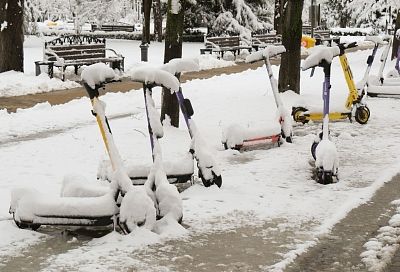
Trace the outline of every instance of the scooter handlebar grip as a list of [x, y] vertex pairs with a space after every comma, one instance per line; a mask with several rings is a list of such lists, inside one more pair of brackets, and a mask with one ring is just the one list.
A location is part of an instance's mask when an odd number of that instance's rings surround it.
[[350, 48], [354, 48], [358, 46], [357, 43], [358, 42], [353, 42], [347, 45], [347, 49]]
[[101, 86], [96, 84], [94, 89], [91, 87], [86, 83], [84, 83], [84, 86], [87, 92], [90, 99], [92, 99], [99, 96], [99, 92], [98, 90]]

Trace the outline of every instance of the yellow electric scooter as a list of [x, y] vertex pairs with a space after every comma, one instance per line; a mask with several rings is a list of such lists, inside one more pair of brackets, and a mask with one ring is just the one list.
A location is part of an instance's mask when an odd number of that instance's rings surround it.
[[[356, 87], [354, 82], [352, 73], [345, 54], [345, 50], [349, 48], [353, 48], [357, 46], [356, 42], [348, 44], [342, 44], [336, 45], [340, 48], [340, 53], [339, 57], [342, 69], [345, 77], [349, 92], [349, 94], [346, 101], [345, 106], [348, 111], [344, 112], [333, 112], [329, 113], [329, 120], [340, 120], [349, 119], [351, 122], [353, 116], [357, 122], [361, 124], [365, 124], [368, 122], [370, 115], [370, 111], [366, 104], [365, 105], [362, 101], [363, 96], [365, 95], [364, 86], [359, 91]], [[308, 123], [310, 120], [315, 121], [323, 121], [323, 112], [311, 112], [306, 108], [301, 106], [297, 106], [292, 108], [292, 114], [294, 121], [304, 123], [302, 124]]]

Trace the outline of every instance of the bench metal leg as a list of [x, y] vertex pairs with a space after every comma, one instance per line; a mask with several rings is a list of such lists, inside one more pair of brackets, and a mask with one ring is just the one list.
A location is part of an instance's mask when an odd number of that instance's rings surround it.
[[40, 66], [38, 62], [35, 62], [35, 75], [38, 76], [42, 73], [41, 72]]
[[49, 66], [48, 64], [48, 74], [50, 78], [53, 78], [54, 67], [52, 62]]
[[61, 66], [61, 77], [62, 81], [65, 81], [65, 67], [63, 66]]
[[78, 74], [78, 65], [74, 65], [75, 73], [77, 76]]

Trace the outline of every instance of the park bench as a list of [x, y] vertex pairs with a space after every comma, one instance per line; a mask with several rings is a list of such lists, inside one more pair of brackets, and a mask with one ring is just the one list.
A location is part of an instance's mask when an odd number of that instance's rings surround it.
[[282, 39], [281, 35], [278, 35], [274, 33], [268, 33], [264, 34], [254, 34], [252, 37], [252, 48], [254, 48], [257, 52], [260, 48], [264, 48], [268, 45], [275, 45], [280, 44], [282, 43]]
[[[340, 37], [331, 37], [330, 31], [329, 29], [317, 28], [319, 27], [315, 28], [314, 29], [314, 37], [316, 40], [316, 45], [325, 44], [329, 45], [330, 47], [332, 44], [332, 42], [339, 43], [340, 41]], [[303, 24], [302, 29], [303, 34], [311, 36], [311, 29], [312, 29], [310, 25], [304, 25]]]
[[252, 47], [247, 45], [242, 45], [243, 41], [242, 42], [239, 36], [228, 36], [226, 37], [211, 37], [205, 38], [205, 48], [201, 48], [200, 50], [200, 54], [204, 54], [207, 52], [211, 54], [212, 53], [216, 53], [218, 54], [218, 58], [222, 57], [223, 59], [224, 52], [229, 51], [233, 53], [235, 57], [240, 53], [240, 50], [245, 49], [251, 51]]
[[92, 31], [97, 31], [97, 30], [101, 31], [110, 32], [121, 32], [119, 31], [128, 32], [133, 32], [134, 30], [134, 26], [132, 25], [127, 25], [123, 24], [117, 25], [107, 25], [109, 24], [101, 25], [102, 26], [98, 25], [92, 24]]
[[333, 42], [337, 44], [339, 44], [340, 40], [340, 37], [331, 37], [330, 32], [330, 30], [326, 29], [315, 29], [314, 32], [314, 37], [316, 40], [316, 45], [325, 44], [331, 46]]
[[[47, 72], [51, 78], [53, 75], [53, 67], [59, 67], [61, 70], [61, 77], [64, 82], [65, 78], [65, 70], [67, 66], [74, 66], [76, 75], [78, 72], [78, 68], [84, 65], [89, 65], [101, 62], [109, 64], [114, 69], [124, 70], [124, 58], [122, 55], [118, 54], [112, 49], [106, 48], [105, 39], [99, 39], [91, 36], [79, 35], [66, 35], [44, 43], [44, 61], [35, 61], [36, 69], [36, 75], [41, 74], [41, 66], [47, 66]], [[114, 56], [106, 56], [106, 51], [110, 51]]]

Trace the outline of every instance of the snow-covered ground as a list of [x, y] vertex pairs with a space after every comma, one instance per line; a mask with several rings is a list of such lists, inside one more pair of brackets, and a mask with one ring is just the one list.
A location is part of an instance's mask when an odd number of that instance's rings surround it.
[[[314, 245], [316, 237], [329, 231], [332, 226], [352, 209], [369, 198], [373, 192], [400, 170], [400, 126], [398, 119], [400, 108], [400, 99], [367, 99], [371, 112], [371, 118], [366, 126], [346, 121], [332, 123], [331, 133], [336, 144], [341, 162], [339, 168], [340, 182], [325, 186], [316, 183], [311, 176], [313, 162], [310, 152], [310, 147], [315, 135], [320, 129], [320, 124], [295, 125], [294, 144], [284, 144], [279, 148], [241, 153], [230, 150], [224, 151], [220, 141], [223, 127], [234, 121], [244, 126], [269, 126], [268, 120], [274, 118], [276, 109], [265, 67], [236, 74], [223, 75], [204, 80], [193, 80], [182, 85], [185, 96], [191, 99], [195, 112], [194, 118], [199, 129], [212, 148], [222, 170], [223, 184], [221, 190], [215, 187], [205, 188], [199, 182], [182, 193], [184, 212], [184, 223], [188, 226], [188, 230], [160, 235], [147, 231], [135, 232], [127, 237], [112, 233], [100, 239], [94, 239], [84, 245], [43, 261], [44, 271], [69, 270], [92, 271], [96, 268], [101, 271], [128, 270], [130, 266], [140, 266], [144, 264], [131, 257], [134, 251], [155, 243], [162, 243], [166, 240], [249, 225], [261, 225], [266, 221], [285, 220], [285, 227], [295, 232], [294, 243], [282, 245], [279, 259], [265, 263], [265, 269], [278, 271], [309, 246]], [[106, 154], [87, 98], [81, 98], [63, 105], [51, 106], [45, 103], [30, 109], [19, 110], [15, 113], [0, 112], [0, 122], [3, 128], [0, 135], [0, 260], [4, 260], [35, 243], [41, 244], [52, 235], [17, 229], [8, 213], [11, 190], [16, 187], [33, 187], [46, 194], [59, 194], [63, 176], [69, 173], [78, 173], [95, 182], [98, 163]], [[126, 93], [110, 93], [102, 97], [107, 104], [107, 111], [115, 140], [123, 158], [132, 162], [151, 162], [151, 154], [147, 134], [142, 91], [133, 91]], [[323, 75], [321, 69], [316, 69], [313, 79], [309, 77], [309, 71], [302, 72], [302, 93], [300, 97], [290, 92], [283, 94], [284, 103], [290, 109], [291, 105], [305, 103], [315, 108], [322, 108], [321, 94]], [[181, 130], [165, 127], [165, 135], [162, 140], [164, 159], [175, 158], [188, 150], [189, 139], [182, 119]], [[343, 110], [347, 88], [337, 57], [333, 63], [332, 72], [331, 109]], [[362, 78], [369, 50], [347, 54], [356, 81]], [[159, 105], [160, 95], [158, 91], [154, 91], [155, 102]], [[377, 72], [379, 63], [375, 62], [372, 72]], [[387, 68], [391, 70], [395, 62], [388, 62]], [[302, 224], [301, 234], [296, 228]], [[126, 63], [134, 64], [134, 58]], [[279, 67], [273, 66], [276, 74]]]
[[[34, 62], [43, 59], [43, 47], [44, 41], [54, 39], [54, 37], [46, 37], [26, 36], [24, 44], [24, 73], [11, 72], [7, 73], [0, 73], [0, 96], [11, 96], [29, 94], [72, 88], [80, 86], [76, 83], [71, 82], [72, 80], [79, 81], [81, 77], [74, 75], [73, 67], [67, 68], [67, 82], [61, 82], [58, 69], [54, 70], [56, 78], [51, 79], [44, 75], [37, 78], [34, 77], [35, 73], [35, 67]], [[109, 39], [106, 46], [115, 50], [125, 57], [125, 71], [137, 66], [140, 62], [140, 41], [130, 40], [117, 40]], [[220, 60], [213, 56], [199, 54], [199, 49], [205, 46], [201, 43], [183, 43], [183, 57], [188, 58], [195, 58], [199, 60], [200, 70], [223, 67], [234, 65], [234, 61]], [[161, 65], [163, 61], [164, 47], [164, 43], [152, 42], [149, 48], [149, 63], [157, 65]], [[369, 44], [364, 41], [365, 37], [358, 37], [342, 36], [342, 42], [348, 42], [357, 41], [361, 45]], [[305, 49], [303, 53], [307, 53]]]

